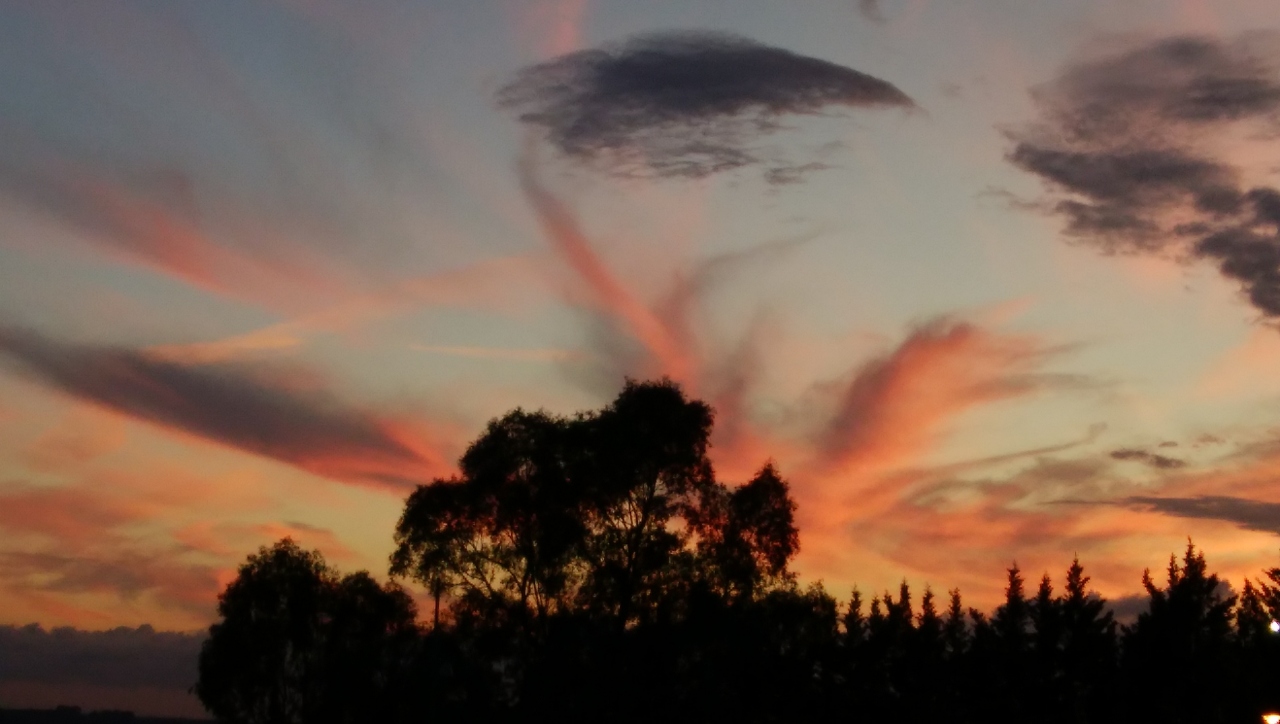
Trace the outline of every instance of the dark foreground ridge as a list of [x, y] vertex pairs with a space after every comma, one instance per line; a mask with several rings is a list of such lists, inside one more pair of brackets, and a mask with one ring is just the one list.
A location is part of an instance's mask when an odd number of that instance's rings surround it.
[[51, 710], [29, 709], [0, 709], [0, 724], [209, 724], [209, 720], [178, 718], [136, 716], [132, 711], [101, 711], [83, 712], [80, 707], [68, 706], [61, 706]]
[[219, 598], [219, 615], [201, 652], [196, 693], [218, 720], [238, 724], [396, 722], [879, 722], [1256, 724], [1264, 713], [1280, 710], [1280, 636], [1269, 627], [1280, 615], [1280, 568], [1271, 568], [1234, 595], [1190, 542], [1160, 576], [1143, 575], [1148, 607], [1131, 625], [1120, 626], [1077, 559], [1056, 588], [1047, 573], [1030, 593], [1016, 564], [1008, 570], [1005, 602], [989, 614], [965, 607], [957, 589], [942, 602], [927, 588], [917, 597], [907, 586], [866, 599], [856, 588], [842, 605], [819, 584], [800, 587], [789, 567], [799, 543], [788, 483], [769, 462], [747, 483], [732, 488], [717, 480], [707, 455], [712, 410], [667, 382], [629, 383], [609, 407], [568, 417], [516, 410], [492, 422], [461, 458], [459, 475], [420, 486], [410, 496], [395, 531], [390, 573], [421, 583], [432, 598], [422, 624], [412, 599], [395, 583], [381, 585], [366, 572], [342, 575], [287, 538], [251, 556]]

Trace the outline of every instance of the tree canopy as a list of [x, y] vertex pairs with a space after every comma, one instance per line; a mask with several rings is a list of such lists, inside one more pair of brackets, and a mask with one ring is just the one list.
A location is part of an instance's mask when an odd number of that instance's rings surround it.
[[869, 598], [856, 588], [843, 606], [818, 583], [802, 588], [789, 566], [800, 547], [789, 483], [770, 460], [749, 480], [733, 486], [718, 480], [708, 456], [714, 411], [667, 380], [627, 383], [612, 404], [568, 417], [517, 409], [491, 422], [460, 459], [457, 475], [420, 485], [408, 498], [394, 532], [391, 577], [421, 585], [431, 607], [420, 622], [410, 596], [395, 583], [380, 584], [365, 571], [344, 576], [287, 538], [250, 556], [219, 598], [219, 616], [202, 651], [196, 693], [218, 720], [237, 724], [357, 722], [697, 721], [800, 722], [842, 719], [901, 722], [1255, 722], [1262, 711], [1280, 706], [1280, 638], [1268, 626], [1280, 613], [1280, 568], [1269, 569], [1234, 595], [1189, 540], [1182, 557], [1171, 556], [1163, 582], [1144, 574], [1148, 608], [1130, 626], [1120, 626], [1076, 558], [1057, 582], [1046, 572], [1030, 587], [1016, 562], [1006, 572], [1005, 600], [990, 615], [965, 606], [959, 590], [949, 590], [944, 606], [929, 586], [917, 595], [907, 583]]

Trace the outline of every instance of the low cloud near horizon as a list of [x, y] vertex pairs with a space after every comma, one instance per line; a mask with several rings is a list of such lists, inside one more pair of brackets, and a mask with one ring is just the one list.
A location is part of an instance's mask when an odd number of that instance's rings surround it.
[[91, 631], [67, 627], [46, 629], [34, 623], [26, 626], [0, 625], [0, 698], [7, 707], [51, 708], [54, 704], [74, 703], [88, 709], [126, 709], [142, 715], [208, 717], [197, 698], [188, 691], [196, 683], [198, 655], [206, 633], [158, 631], [148, 625]]

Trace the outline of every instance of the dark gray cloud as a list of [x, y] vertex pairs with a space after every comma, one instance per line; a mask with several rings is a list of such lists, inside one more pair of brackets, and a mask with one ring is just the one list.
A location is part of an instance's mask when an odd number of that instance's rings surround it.
[[767, 183], [776, 186], [789, 185], [798, 183], [814, 172], [832, 169], [831, 165], [820, 162], [810, 162], [802, 164], [778, 166], [765, 170], [764, 177]]
[[1150, 610], [1150, 596], [1145, 593], [1121, 596], [1107, 601], [1108, 608], [1113, 614], [1116, 621], [1121, 624], [1128, 625], [1135, 623], [1140, 615]]
[[1199, 519], [1219, 520], [1233, 523], [1244, 529], [1280, 534], [1280, 504], [1228, 496], [1162, 497], [1148, 497], [1136, 496], [1124, 499], [1123, 504], [1149, 511], [1177, 517]]
[[103, 686], [139, 686], [185, 690], [195, 683], [197, 676], [197, 659], [205, 633], [167, 632], [157, 631], [147, 624], [137, 628], [119, 628], [103, 631], [87, 631], [66, 627], [47, 630], [36, 624], [24, 626], [0, 625], [0, 681], [22, 680], [54, 684], [85, 683]]
[[225, 366], [189, 366], [153, 357], [136, 350], [61, 343], [30, 331], [0, 328], [0, 353], [44, 383], [74, 397], [144, 420], [297, 466], [319, 474], [356, 482], [408, 485], [416, 480], [415, 471], [425, 476], [427, 460], [395, 438], [374, 415], [344, 407], [324, 393], [294, 391], [256, 378], [244, 368]]
[[835, 107], [914, 107], [912, 100], [891, 83], [843, 66], [727, 34], [704, 32], [671, 32], [637, 36], [616, 45], [574, 52], [524, 69], [498, 93], [500, 105], [517, 111], [521, 121], [544, 130], [550, 143], [565, 155], [621, 175], [695, 178], [762, 162], [751, 141], [780, 129], [783, 116], [816, 115]]
[[1163, 39], [1102, 58], [1068, 67], [1060, 76], [1032, 93], [1041, 114], [1036, 123], [1011, 134], [1015, 143], [1008, 160], [1045, 181], [1054, 196], [1047, 208], [1065, 219], [1067, 234], [1111, 253], [1156, 254], [1213, 261], [1224, 276], [1239, 282], [1253, 306], [1266, 317], [1280, 317], [1280, 190], [1246, 183], [1247, 170], [1214, 143], [1237, 129], [1257, 139], [1280, 133], [1280, 80], [1276, 36], [1254, 35], [1233, 40], [1193, 37]]
[[1109, 456], [1115, 460], [1140, 462], [1156, 469], [1171, 469], [1180, 468], [1186, 465], [1185, 461], [1156, 454], [1141, 450], [1125, 448], [1112, 451]]

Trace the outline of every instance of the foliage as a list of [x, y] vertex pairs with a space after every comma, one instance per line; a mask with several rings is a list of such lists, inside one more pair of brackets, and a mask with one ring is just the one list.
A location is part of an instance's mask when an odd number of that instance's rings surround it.
[[389, 715], [416, 634], [415, 609], [409, 596], [395, 586], [382, 587], [364, 572], [341, 577], [328, 567], [319, 553], [302, 550], [287, 537], [269, 549], [264, 547], [241, 567], [237, 577], [219, 597], [220, 622], [212, 626], [199, 658], [200, 679], [194, 690], [209, 711], [221, 721], [238, 724], [358, 722]]
[[250, 557], [219, 599], [219, 615], [201, 656], [198, 694], [218, 720], [229, 722], [378, 722], [675, 721], [797, 722], [839, 720], [904, 722], [1253, 722], [1264, 709], [1280, 707], [1280, 639], [1267, 626], [1280, 612], [1280, 568], [1269, 569], [1234, 596], [1189, 541], [1181, 559], [1171, 556], [1163, 584], [1144, 574], [1148, 608], [1131, 626], [1120, 628], [1076, 558], [1056, 587], [1046, 572], [1031, 593], [1017, 564], [1007, 570], [1004, 602], [989, 615], [964, 606], [959, 590], [949, 590], [945, 608], [927, 585], [917, 600], [908, 583], [868, 599], [856, 587], [843, 607], [818, 583], [802, 589], [788, 566], [800, 547], [788, 482], [770, 461], [750, 480], [734, 487], [718, 481], [707, 455], [714, 414], [667, 380], [628, 384], [608, 407], [570, 417], [516, 410], [492, 422], [461, 458], [458, 475], [419, 486], [409, 497], [394, 533], [391, 573], [420, 583], [434, 600], [426, 621], [416, 624], [413, 603], [403, 591], [360, 572], [343, 577], [287, 539]]

